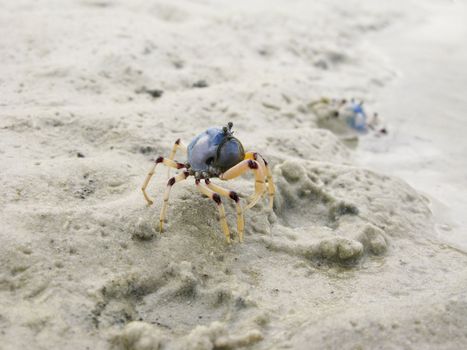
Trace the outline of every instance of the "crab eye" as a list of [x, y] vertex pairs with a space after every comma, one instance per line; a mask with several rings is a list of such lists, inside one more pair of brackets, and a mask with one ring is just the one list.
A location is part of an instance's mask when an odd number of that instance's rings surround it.
[[234, 166], [243, 160], [245, 156], [244, 150], [242, 145], [238, 139], [232, 137], [230, 138], [219, 146], [218, 151], [216, 162], [218, 167], [224, 171]]

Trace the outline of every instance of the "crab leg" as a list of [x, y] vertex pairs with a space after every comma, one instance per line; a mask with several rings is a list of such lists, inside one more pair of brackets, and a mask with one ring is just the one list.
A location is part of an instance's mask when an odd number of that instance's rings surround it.
[[177, 139], [175, 142], [171, 152], [168, 159], [173, 160], [178, 149], [182, 150], [186, 155], [187, 151], [187, 146], [182, 143], [180, 139]]
[[[182, 143], [180, 139], [177, 139], [175, 142], [168, 159], [173, 160], [178, 149], [182, 150], [186, 155], [187, 151], [187, 146]], [[170, 176], [170, 167], [167, 171], [167, 178], [171, 177]]]
[[269, 206], [271, 209], [273, 208], [275, 192], [275, 186], [273, 180], [272, 174], [270, 169], [266, 161], [265, 160], [266, 166], [267, 177], [268, 185], [269, 202]]
[[254, 152], [247, 152], [245, 156], [245, 159], [251, 159], [250, 157], [255, 160], [262, 166], [263, 172], [266, 175], [267, 179], [268, 188], [269, 200], [269, 205], [272, 210], [273, 206], [273, 202], [275, 193], [275, 188], [271, 171], [268, 165], [268, 163], [263, 157], [263, 156], [258, 153]]
[[168, 203], [171, 189], [174, 184], [181, 181], [186, 179], [189, 175], [190, 174], [186, 171], [182, 173], [181, 173], [176, 176], [169, 179], [167, 185], [164, 195], [164, 199], [160, 214], [159, 227], [161, 234], [163, 231], [163, 226], [167, 211]]
[[250, 170], [254, 172], [255, 178], [255, 193], [252, 197], [251, 201], [246, 207], [246, 209], [253, 207], [261, 197], [265, 190], [265, 176], [262, 170], [260, 165], [257, 161], [250, 159], [245, 159], [219, 176], [220, 180], [227, 180], [235, 178]]
[[154, 175], [156, 167], [159, 163], [162, 163], [167, 166], [173, 168], [180, 169], [185, 167], [186, 166], [182, 163], [178, 163], [178, 162], [159, 156], [156, 160], [154, 164], [147, 175], [141, 189], [146, 200], [148, 205], [149, 206], [153, 204], [153, 202], [149, 197], [146, 192], [146, 189], [152, 176]]
[[239, 237], [239, 241], [241, 242], [243, 241], [244, 223], [243, 209], [240, 203], [240, 199], [237, 193], [233, 191], [228, 190], [224, 188], [212, 183], [209, 179], [206, 179], [205, 182], [208, 188], [221, 195], [222, 196], [232, 199], [235, 202], [237, 215], [237, 233]]
[[[273, 205], [273, 201], [275, 193], [275, 188], [271, 171], [266, 160], [259, 153], [255, 152], [247, 152], [245, 155], [245, 159], [252, 159], [258, 162], [264, 174], [266, 175], [268, 188], [269, 198], [269, 205], [272, 210]], [[255, 194], [251, 195], [253, 196], [250, 196], [250, 200], [254, 199]]]
[[231, 242], [229, 229], [227, 223], [225, 210], [223, 205], [219, 194], [213, 191], [203, 184], [198, 180], [196, 180], [196, 185], [200, 192], [208, 197], [214, 201], [217, 205], [219, 213], [219, 218], [222, 229], [228, 243], [230, 243]]

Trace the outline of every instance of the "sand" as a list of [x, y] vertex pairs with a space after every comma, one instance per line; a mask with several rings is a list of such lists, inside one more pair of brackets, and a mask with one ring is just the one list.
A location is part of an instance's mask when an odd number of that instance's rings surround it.
[[[27, 0], [2, 4], [0, 51], [0, 154], [2, 194], [0, 201], [0, 349], [368, 349], [460, 349], [467, 345], [467, 257], [458, 206], [451, 205], [449, 196], [437, 198], [428, 181], [416, 183], [415, 164], [405, 172], [396, 166], [404, 163], [399, 115], [389, 108], [396, 102], [381, 98], [397, 88], [404, 66], [391, 57], [388, 30], [406, 31], [419, 27], [421, 18], [452, 5], [435, 1], [423, 6], [410, 2], [377, 5], [367, 1], [272, 2], [226, 1], [115, 1], [35, 2]], [[246, 149], [260, 152], [272, 166], [277, 194], [272, 210], [265, 199], [245, 214], [245, 242], [226, 245], [212, 201], [199, 195], [192, 179], [176, 185], [172, 192], [165, 234], [155, 230], [168, 173], [160, 167], [148, 190], [156, 203], [147, 208], [140, 188], [154, 158], [168, 155], [176, 138], [186, 143], [208, 127], [225, 125], [229, 120]], [[308, 103], [321, 96], [361, 98], [384, 114], [391, 133], [386, 137], [367, 136], [349, 148], [333, 131], [322, 129]], [[221, 184], [239, 192], [244, 203], [253, 190], [254, 178], [247, 176]], [[443, 234], [438, 203], [444, 203], [442, 212], [453, 216], [457, 223]], [[224, 200], [230, 229], [235, 233], [235, 206]], [[423, 149], [414, 136], [416, 121], [405, 131], [415, 148]], [[444, 183], [462, 177], [462, 168], [456, 169], [457, 178], [437, 177]], [[460, 180], [451, 182], [453, 194], [465, 184]], [[425, 125], [427, 138], [437, 133]], [[466, 127], [460, 118], [452, 128]], [[442, 142], [433, 136], [431, 148]], [[463, 111], [461, 102], [450, 111]]]

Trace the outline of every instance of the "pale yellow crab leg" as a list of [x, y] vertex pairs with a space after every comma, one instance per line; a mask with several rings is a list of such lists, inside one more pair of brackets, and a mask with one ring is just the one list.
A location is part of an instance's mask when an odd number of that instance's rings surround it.
[[[263, 175], [266, 175], [266, 169], [265, 164], [262, 158], [260, 157], [258, 157], [258, 153], [254, 152], [247, 152], [245, 155], [244, 159], [248, 160], [249, 159], [256, 161], [259, 165], [263, 173]], [[249, 196], [248, 201], [248, 202], [252, 203], [250, 202], [255, 198], [256, 194], [257, 193], [253, 193], [253, 194]]]
[[183, 168], [186, 166], [184, 164], [162, 157], [158, 157], [146, 177], [141, 189], [146, 200], [148, 205], [149, 206], [153, 204], [153, 202], [149, 197], [147, 194], [146, 189], [148, 185], [150, 180], [155, 173], [156, 166], [161, 163], [169, 167], [179, 169]]
[[181, 173], [176, 176], [169, 179], [167, 185], [164, 195], [164, 199], [160, 214], [159, 227], [160, 232], [162, 233], [163, 231], [163, 226], [164, 222], [167, 212], [168, 203], [171, 189], [174, 184], [181, 181], [186, 179], [189, 175], [190, 174], [186, 171], [182, 173]]
[[177, 139], [175, 142], [171, 152], [168, 159], [173, 160], [178, 149], [182, 150], [186, 155], [187, 151], [187, 146], [182, 143], [180, 139]]
[[[173, 160], [178, 149], [179, 149], [185, 153], [186, 155], [187, 151], [187, 146], [182, 143], [180, 139], [177, 139], [175, 142], [168, 159]], [[170, 176], [170, 167], [167, 171], [167, 178], [171, 177]]]
[[265, 170], [264, 173], [266, 174], [268, 186], [269, 202], [269, 206], [272, 210], [273, 206], [275, 193], [275, 187], [273, 179], [271, 170], [268, 165], [268, 162], [259, 154], [257, 154], [259, 160], [261, 160], [264, 165]]
[[227, 180], [235, 178], [241, 175], [250, 170], [254, 172], [255, 178], [255, 193], [250, 203], [246, 206], [245, 210], [246, 209], [253, 207], [261, 197], [265, 190], [265, 176], [262, 170], [260, 165], [257, 161], [250, 159], [245, 159], [219, 176], [220, 180]]
[[229, 229], [227, 223], [225, 210], [221, 199], [219, 194], [214, 192], [205, 185], [201, 183], [197, 179], [196, 184], [196, 185], [200, 192], [202, 193], [211, 199], [215, 202], [218, 208], [219, 214], [219, 218], [222, 229], [228, 243], [230, 243], [231, 242]]
[[[269, 206], [272, 210], [273, 206], [273, 202], [275, 193], [275, 188], [271, 171], [266, 160], [265, 160], [263, 156], [256, 152], [247, 152], [245, 155], [245, 159], [252, 159], [257, 161], [261, 167], [261, 168], [266, 176], [267, 180], [267, 184], [269, 197]], [[255, 194], [249, 197], [250, 202], [253, 198], [254, 198]]]
[[313, 107], [316, 105], [323, 104], [330, 104], [331, 100], [329, 98], [325, 97], [321, 97], [321, 98], [310, 103], [309, 104], [308, 106], [312, 108]]
[[268, 186], [269, 202], [269, 206], [272, 210], [273, 207], [275, 194], [275, 187], [271, 171], [267, 163], [266, 162], [266, 167]]
[[237, 219], [237, 232], [240, 242], [244, 241], [243, 240], [244, 226], [244, 220], [243, 211], [242, 207], [240, 203], [240, 199], [237, 193], [233, 191], [228, 190], [213, 183], [208, 179], [205, 180], [207, 187], [222, 196], [232, 199], [235, 203], [236, 207]]
[[275, 193], [275, 186], [273, 180], [272, 174], [267, 162], [266, 161], [260, 154], [256, 154], [258, 163], [264, 167], [263, 171], [266, 176], [267, 180], [269, 199], [269, 206], [272, 210], [273, 206]]

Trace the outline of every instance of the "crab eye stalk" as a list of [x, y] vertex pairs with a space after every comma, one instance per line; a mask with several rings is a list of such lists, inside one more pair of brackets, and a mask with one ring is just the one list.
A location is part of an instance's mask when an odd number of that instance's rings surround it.
[[229, 137], [226, 141], [219, 145], [217, 152], [216, 162], [216, 166], [224, 172], [237, 164], [243, 160], [244, 160], [245, 154], [244, 149], [242, 145], [239, 140], [233, 137]]
[[232, 122], [228, 122], [227, 126], [224, 126], [222, 129], [224, 134], [230, 134], [230, 135], [234, 133], [231, 130], [233, 126], [233, 123]]

